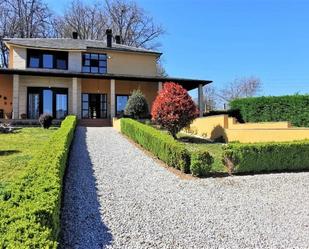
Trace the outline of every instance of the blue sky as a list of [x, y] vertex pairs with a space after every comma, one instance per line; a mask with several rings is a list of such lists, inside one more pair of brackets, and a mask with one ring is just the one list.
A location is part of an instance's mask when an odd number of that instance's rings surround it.
[[[253, 75], [261, 78], [263, 85], [262, 95], [278, 95], [298, 93], [309, 93], [309, 0], [303, 0], [137, 0], [140, 6], [144, 8], [156, 21], [164, 26], [167, 32], [160, 40], [162, 44], [161, 50], [164, 54], [163, 58], [165, 67], [170, 76], [188, 77], [214, 80], [213, 84], [218, 88], [238, 77], [249, 76]], [[47, 1], [56, 12], [61, 12], [69, 1], [59, 0]]]

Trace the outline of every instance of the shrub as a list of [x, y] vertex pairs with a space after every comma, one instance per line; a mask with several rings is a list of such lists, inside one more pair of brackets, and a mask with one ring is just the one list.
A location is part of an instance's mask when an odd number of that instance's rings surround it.
[[140, 90], [134, 90], [129, 98], [125, 108], [124, 114], [127, 115], [136, 119], [144, 117], [146, 117], [148, 114], [149, 113], [148, 106], [147, 102], [143, 94]]
[[66, 165], [70, 145], [73, 138], [76, 121], [76, 116], [67, 116], [62, 123], [60, 128], [54, 133], [48, 142], [36, 156], [29, 162], [25, 174], [7, 187], [2, 193], [6, 193], [0, 197], [0, 248], [57, 248], [57, 241], [60, 229], [60, 214], [62, 190], [62, 181]]
[[191, 156], [191, 160], [190, 169], [192, 174], [196, 176], [206, 176], [210, 171], [212, 167], [212, 163], [214, 162], [213, 158], [209, 153], [209, 152], [202, 150], [198, 151], [192, 152]]
[[309, 95], [289, 95], [291, 96], [265, 97], [260, 97], [250, 98], [238, 99], [231, 101], [230, 106], [233, 111], [239, 111], [242, 119], [246, 122], [258, 122], [281, 121], [290, 121], [294, 126], [305, 127], [309, 127]]
[[52, 124], [53, 117], [51, 115], [47, 114], [42, 114], [41, 116], [40, 114], [39, 121], [39, 122], [44, 129], [49, 129]]
[[134, 120], [126, 118], [121, 118], [121, 132], [126, 135], [139, 144], [143, 147], [151, 152], [160, 159], [165, 162], [170, 166], [174, 167], [181, 170], [187, 174], [190, 170], [190, 156], [184, 145], [175, 140], [169, 135], [150, 126], [146, 125]]
[[177, 140], [176, 134], [182, 129], [188, 126], [198, 115], [198, 110], [192, 99], [185, 89], [181, 86], [172, 82], [168, 82], [170, 83], [165, 83], [163, 89], [160, 91], [153, 104], [152, 111], [151, 113], [153, 121], [157, 123], [169, 131], [170, 134]]
[[269, 143], [244, 144], [236, 143], [227, 145], [224, 149], [223, 156], [225, 164], [227, 165], [231, 172], [244, 173], [251, 173], [267, 171], [301, 170], [309, 169], [309, 141], [305, 139], [304, 141]]

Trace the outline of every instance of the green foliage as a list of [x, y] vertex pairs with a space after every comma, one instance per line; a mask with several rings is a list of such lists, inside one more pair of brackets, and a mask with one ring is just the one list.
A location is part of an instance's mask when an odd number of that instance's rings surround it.
[[139, 144], [151, 152], [160, 159], [165, 162], [170, 166], [177, 168], [186, 173], [191, 173], [197, 176], [204, 176], [212, 170], [212, 165], [214, 161], [212, 157], [207, 150], [203, 149], [195, 150], [190, 152], [186, 149], [186, 145], [179, 141], [174, 139], [169, 134], [134, 120], [126, 118], [121, 118], [121, 132], [126, 135]]
[[243, 144], [237, 143], [233, 143], [226, 146], [223, 153], [224, 160], [228, 167], [229, 161], [232, 166], [231, 172], [242, 173], [250, 173], [272, 171], [300, 170], [309, 169], [309, 143], [308, 139], [303, 141], [270, 143]]
[[66, 165], [70, 145], [73, 138], [76, 121], [76, 116], [68, 116], [62, 123], [60, 128], [54, 133], [48, 142], [34, 157], [28, 164], [26, 172], [3, 190], [0, 193], [0, 248], [57, 248], [57, 241], [60, 229], [60, 213], [62, 189], [62, 181]]
[[213, 157], [207, 151], [203, 150], [199, 150], [192, 153], [191, 154], [191, 160], [190, 169], [192, 174], [196, 176], [205, 176], [210, 173], [211, 169], [212, 169], [212, 165], [214, 161]]
[[289, 95], [291, 96], [265, 97], [260, 97], [250, 98], [238, 99], [231, 101], [230, 105], [231, 109], [237, 112], [238, 109], [242, 118], [246, 122], [258, 122], [281, 121], [290, 121], [294, 126], [305, 127], [309, 127], [309, 95]]
[[175, 140], [169, 135], [154, 128], [131, 119], [125, 118], [121, 118], [121, 132], [126, 135], [139, 144], [143, 147], [151, 152], [160, 159], [165, 162], [170, 166], [174, 167], [188, 173], [190, 169], [190, 158], [189, 153], [182, 144]]
[[146, 100], [143, 94], [140, 90], [134, 90], [129, 98], [125, 108], [124, 114], [134, 118], [139, 118], [146, 117], [149, 113], [148, 105]]

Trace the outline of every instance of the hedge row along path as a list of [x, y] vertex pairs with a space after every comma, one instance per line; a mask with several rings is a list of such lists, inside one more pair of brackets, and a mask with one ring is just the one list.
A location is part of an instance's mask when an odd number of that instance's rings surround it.
[[290, 173], [218, 178], [192, 179], [181, 179], [163, 167], [111, 128], [87, 128], [78, 127], [72, 149], [66, 179], [62, 217], [62, 248], [306, 248], [309, 244], [309, 218], [308, 214], [309, 198], [309, 173]]

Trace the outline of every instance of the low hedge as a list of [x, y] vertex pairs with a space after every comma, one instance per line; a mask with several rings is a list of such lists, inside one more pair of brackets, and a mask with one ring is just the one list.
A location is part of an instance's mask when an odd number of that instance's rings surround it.
[[230, 170], [231, 173], [251, 173], [276, 171], [309, 170], [309, 143], [308, 139], [303, 141], [270, 143], [244, 144], [233, 143], [226, 146], [223, 153], [223, 160]]
[[160, 159], [165, 162], [170, 166], [177, 168], [186, 173], [191, 173], [196, 176], [203, 176], [207, 175], [210, 171], [214, 160], [212, 156], [206, 151], [202, 150], [191, 152], [188, 151], [183, 144], [176, 140], [168, 134], [158, 130], [150, 126], [134, 120], [126, 118], [122, 118], [120, 122], [121, 122], [121, 132], [139, 144], [143, 147], [151, 152]]
[[213, 158], [208, 151], [202, 150], [198, 150], [200, 151], [195, 151], [191, 153], [190, 172], [191, 170], [192, 175], [197, 176], [205, 176], [209, 174], [211, 170], [214, 160]]
[[120, 120], [121, 124], [121, 132], [126, 135], [139, 144], [143, 147], [151, 152], [160, 159], [165, 162], [170, 166], [174, 167], [188, 173], [190, 172], [190, 156], [184, 145], [175, 140], [169, 135], [162, 132], [150, 126], [141, 123], [132, 119], [127, 118], [123, 118]]
[[57, 242], [60, 229], [60, 214], [62, 190], [62, 180], [66, 166], [69, 149], [73, 137], [76, 124], [76, 116], [68, 116], [62, 123], [60, 128], [54, 133], [49, 141], [35, 157], [31, 160], [27, 166], [27, 170], [24, 175], [13, 183], [4, 191], [0, 197], [0, 248], [57, 248]]
[[290, 121], [294, 126], [303, 127], [309, 127], [309, 95], [291, 95], [287, 96], [279, 96], [261, 97], [257, 97], [238, 99], [231, 101], [230, 104], [231, 112], [237, 113], [238, 111], [240, 114], [240, 119], [246, 122], [261, 122], [284, 121]]

